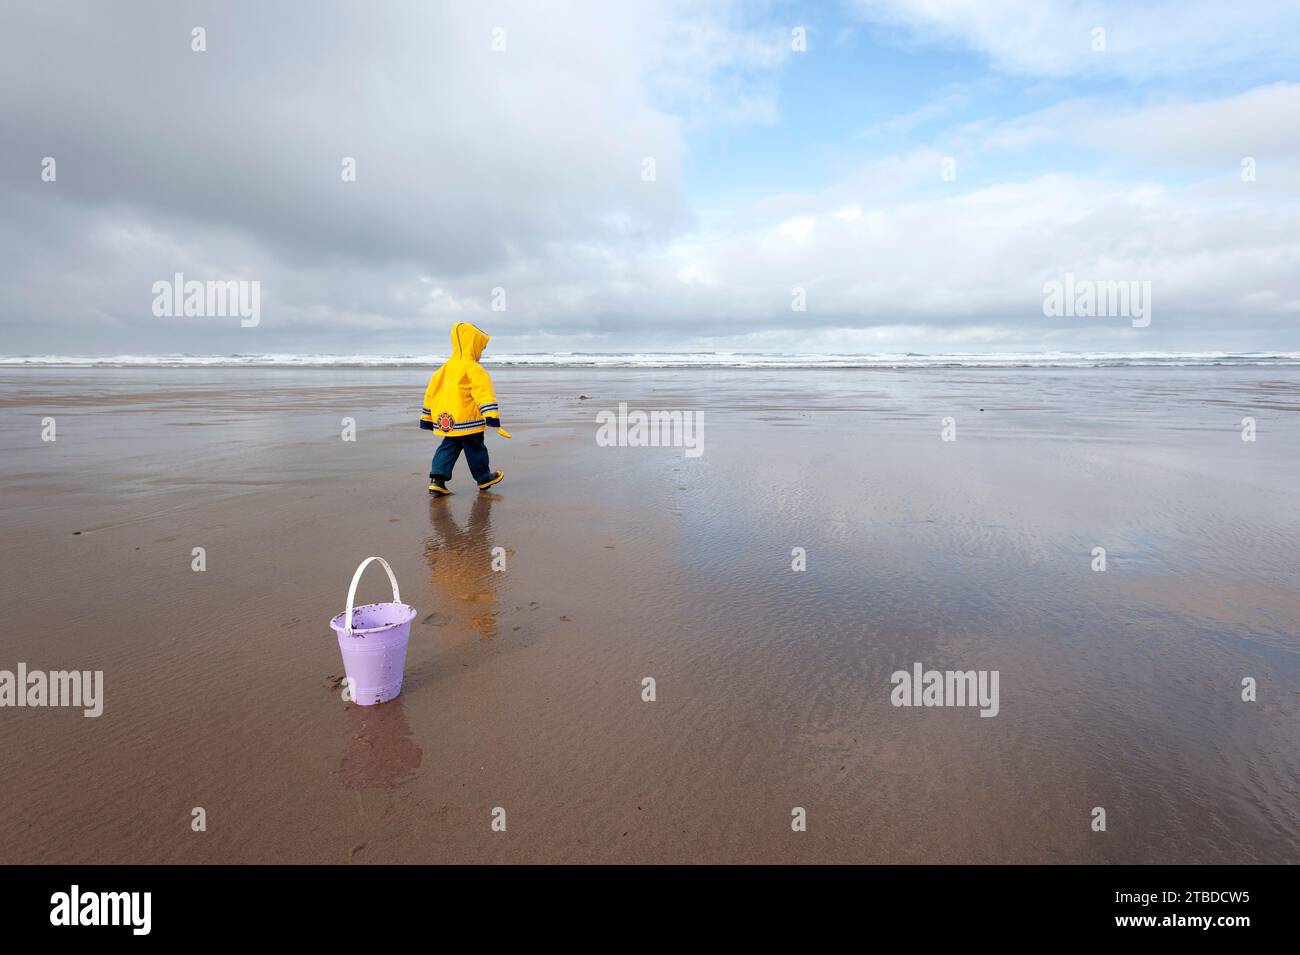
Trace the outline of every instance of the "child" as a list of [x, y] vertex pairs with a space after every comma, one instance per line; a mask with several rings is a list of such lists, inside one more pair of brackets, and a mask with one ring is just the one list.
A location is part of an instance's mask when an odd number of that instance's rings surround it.
[[499, 408], [490, 378], [478, 361], [490, 337], [472, 324], [456, 323], [451, 330], [452, 348], [451, 358], [432, 374], [424, 396], [420, 428], [445, 435], [432, 460], [428, 492], [441, 496], [451, 494], [446, 485], [462, 450], [479, 489], [484, 490], [500, 482], [504, 476], [503, 472], [489, 470], [489, 458], [484, 439], [485, 426], [500, 428]]

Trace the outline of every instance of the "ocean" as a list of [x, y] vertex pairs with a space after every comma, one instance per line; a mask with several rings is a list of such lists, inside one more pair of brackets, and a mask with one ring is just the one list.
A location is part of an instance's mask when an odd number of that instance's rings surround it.
[[[1300, 352], [1054, 352], [838, 354], [714, 351], [690, 352], [563, 352], [486, 355], [483, 364], [489, 366], [668, 368], [881, 368], [898, 369], [936, 367], [957, 368], [990, 368], [1203, 367], [1300, 366]], [[0, 356], [0, 366], [87, 367], [267, 367], [271, 368], [316, 367], [426, 367], [442, 363], [445, 354], [327, 354], [243, 353], [219, 355], [194, 355], [190, 354], [86, 356], [56, 355]]]

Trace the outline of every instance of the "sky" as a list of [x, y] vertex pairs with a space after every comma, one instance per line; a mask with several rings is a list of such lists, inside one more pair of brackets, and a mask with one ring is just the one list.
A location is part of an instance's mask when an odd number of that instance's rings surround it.
[[[727, 350], [840, 354], [1038, 351], [1300, 351], [1300, 4], [1251, 0], [829, 0], [819, 3], [655, 2], [78, 2], [6, 0], [0, 14], [0, 354], [431, 354], [445, 351], [450, 324], [470, 320], [490, 333], [498, 353]], [[257, 282], [259, 316], [158, 314], [156, 284], [184, 280]], [[1148, 305], [1145, 324], [1121, 314], [1044, 314], [1047, 286], [1120, 282]]]

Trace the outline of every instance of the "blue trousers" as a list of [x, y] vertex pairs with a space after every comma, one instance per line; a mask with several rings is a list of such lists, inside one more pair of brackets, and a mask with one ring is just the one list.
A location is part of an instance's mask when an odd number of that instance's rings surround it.
[[430, 477], [448, 480], [463, 449], [469, 467], [474, 478], [478, 483], [486, 480], [490, 475], [489, 457], [484, 438], [484, 432], [458, 437], [444, 437], [432, 459]]

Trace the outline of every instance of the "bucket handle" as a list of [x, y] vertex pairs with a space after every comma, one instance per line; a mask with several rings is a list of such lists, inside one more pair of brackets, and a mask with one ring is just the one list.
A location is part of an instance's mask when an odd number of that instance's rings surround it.
[[386, 573], [391, 584], [394, 603], [401, 603], [400, 594], [397, 581], [391, 568], [384, 558], [376, 556], [372, 556], [363, 561], [358, 567], [351, 582], [345, 615], [347, 635], [351, 635], [353, 631], [352, 622], [355, 594], [361, 577], [368, 564], [373, 561], [379, 561]]

